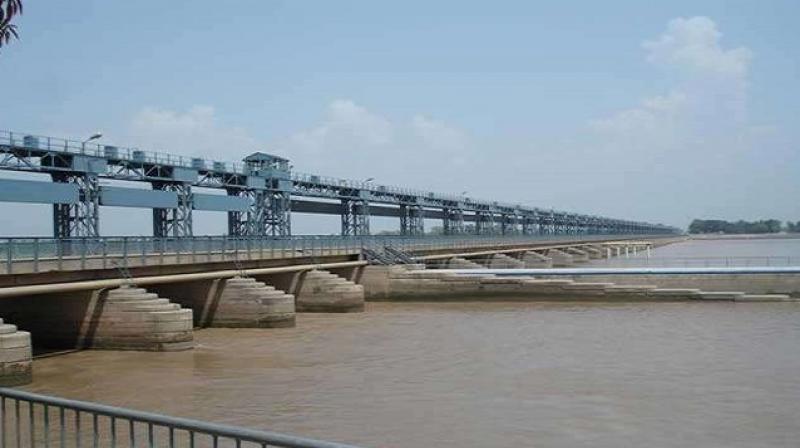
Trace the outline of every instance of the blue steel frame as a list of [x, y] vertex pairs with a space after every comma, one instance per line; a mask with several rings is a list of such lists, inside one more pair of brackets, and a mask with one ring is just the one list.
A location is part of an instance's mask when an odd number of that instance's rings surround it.
[[247, 157], [244, 163], [228, 163], [63, 139], [4, 131], [0, 131], [0, 169], [49, 173], [54, 181], [76, 183], [82, 190], [79, 204], [55, 204], [54, 209], [55, 237], [99, 237], [99, 197], [103, 194], [97, 185], [97, 178], [149, 182], [154, 188], [180, 193], [179, 207], [175, 209], [154, 209], [154, 233], [159, 236], [192, 237], [192, 187], [225, 189], [227, 194], [247, 198], [251, 204], [250, 211], [229, 211], [229, 235], [291, 236], [292, 197], [320, 198], [318, 213], [331, 213], [324, 200], [335, 200], [340, 204], [334, 212], [342, 216], [342, 235], [369, 235], [369, 217], [379, 210], [401, 218], [401, 232], [408, 235], [421, 235], [424, 231], [424, 219], [441, 219], [445, 233], [463, 233], [469, 226], [464, 222], [473, 222], [472, 231], [477, 234], [539, 234], [543, 235], [652, 234], [676, 233], [677, 229], [663, 225], [544, 209], [494, 201], [485, 201], [461, 196], [292, 172], [286, 159], [259, 153]]

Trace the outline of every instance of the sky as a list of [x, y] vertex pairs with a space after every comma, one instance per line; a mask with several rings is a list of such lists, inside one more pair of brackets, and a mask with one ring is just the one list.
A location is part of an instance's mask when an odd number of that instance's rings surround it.
[[[232, 161], [258, 150], [288, 157], [297, 171], [357, 179], [376, 178], [376, 182], [504, 201], [685, 227], [692, 218], [800, 220], [800, 126], [796, 125], [800, 110], [800, 32], [796, 25], [800, 2], [790, 1], [574, 1], [552, 2], [506, 1], [290, 1], [242, 0], [233, 2], [140, 0], [135, 2], [101, 0], [74, 2], [28, 0], [18, 23], [21, 39], [0, 51], [0, 129], [80, 139], [101, 130], [103, 143]], [[49, 206], [2, 204], [0, 214], [4, 234], [51, 234]], [[150, 234], [149, 211], [103, 209], [103, 234]], [[299, 217], [294, 222], [297, 233], [332, 233], [338, 231], [338, 219]], [[195, 233], [223, 233], [225, 218], [213, 213], [196, 217]], [[395, 221], [378, 222], [373, 227], [397, 228]]]

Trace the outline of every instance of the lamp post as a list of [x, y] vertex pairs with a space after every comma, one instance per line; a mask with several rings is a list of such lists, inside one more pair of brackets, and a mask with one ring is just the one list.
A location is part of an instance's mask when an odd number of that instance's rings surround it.
[[85, 153], [85, 145], [90, 141], [102, 138], [103, 134], [99, 132], [96, 132], [90, 136], [82, 142], [82, 154]]

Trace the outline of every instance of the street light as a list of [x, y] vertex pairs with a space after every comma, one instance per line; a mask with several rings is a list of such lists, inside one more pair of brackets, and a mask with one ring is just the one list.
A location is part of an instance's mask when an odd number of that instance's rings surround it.
[[375, 180], [375, 178], [374, 177], [370, 177], [366, 179], [365, 178], [364, 183], [368, 183]]
[[81, 153], [85, 153], [85, 145], [90, 141], [95, 140], [100, 138], [104, 135], [98, 131], [90, 136], [82, 142], [82, 146]]
[[103, 137], [103, 134], [98, 132], [93, 134], [85, 140], [83, 142], [84, 144], [90, 141], [98, 139]]

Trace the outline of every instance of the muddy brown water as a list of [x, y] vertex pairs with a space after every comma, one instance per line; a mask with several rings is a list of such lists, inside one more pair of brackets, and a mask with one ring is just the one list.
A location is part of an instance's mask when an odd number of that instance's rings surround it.
[[87, 351], [35, 361], [35, 382], [28, 390], [152, 411], [371, 446], [415, 447], [622, 446], [797, 446], [800, 439], [800, 306], [791, 303], [765, 304], [552, 304], [452, 303], [444, 304], [369, 304], [366, 314], [301, 315], [296, 329], [264, 330], [198, 330], [196, 350], [177, 353], [146, 353]]
[[[363, 314], [301, 314], [294, 329], [208, 329], [195, 332], [197, 347], [190, 352], [162, 353], [85, 351], [35, 360], [35, 381], [27, 390], [144, 410], [376, 447], [644, 447], [800, 447], [800, 304], [790, 303], [716, 303], [611, 304], [593, 303], [530, 304], [518, 303], [372, 303]], [[734, 250], [726, 240], [717, 253], [770, 255], [771, 250]], [[785, 252], [787, 243], [764, 242]], [[676, 245], [668, 251], [693, 251]], [[707, 249], [706, 241], [693, 246]]]

